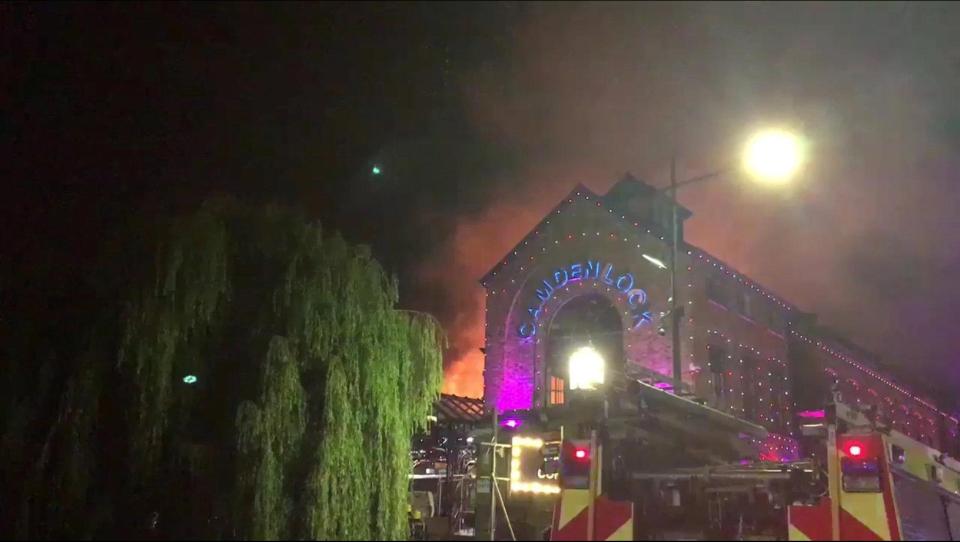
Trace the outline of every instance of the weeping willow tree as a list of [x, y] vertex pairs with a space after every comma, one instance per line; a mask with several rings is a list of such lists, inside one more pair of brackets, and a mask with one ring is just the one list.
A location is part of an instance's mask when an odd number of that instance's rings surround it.
[[[81, 536], [66, 522], [79, 511], [97, 508], [90, 500], [104, 486], [83, 476], [123, 477], [107, 519], [129, 514], [138, 518], [129, 533], [145, 527], [163, 535], [269, 539], [405, 539], [410, 436], [423, 425], [439, 392], [442, 376], [442, 333], [434, 321], [419, 314], [397, 310], [398, 287], [363, 247], [354, 246], [281, 208], [253, 208], [228, 200], [217, 200], [161, 228], [152, 245], [147, 271], [134, 280], [116, 320], [119, 331], [109, 348], [91, 348], [92, 352], [113, 352], [112, 356], [87, 354], [79, 366], [47, 441], [59, 444], [60, 455], [46, 453], [36, 466], [44, 485], [71, 487], [67, 510], [44, 511], [44, 524], [58, 517], [60, 531], [32, 534]], [[92, 452], [91, 435], [103, 433], [104, 411], [122, 413], [122, 465], [107, 465]], [[37, 497], [52, 502], [64, 496], [54, 491]]]

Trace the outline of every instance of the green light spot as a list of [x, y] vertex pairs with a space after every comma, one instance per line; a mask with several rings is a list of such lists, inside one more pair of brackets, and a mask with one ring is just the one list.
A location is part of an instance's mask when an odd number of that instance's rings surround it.
[[194, 375], [185, 375], [187, 376], [183, 377], [183, 382], [187, 384], [192, 384], [197, 382], [197, 377]]
[[372, 171], [373, 174], [376, 175], [380, 175], [381, 173], [381, 169], [377, 166], [373, 166]]

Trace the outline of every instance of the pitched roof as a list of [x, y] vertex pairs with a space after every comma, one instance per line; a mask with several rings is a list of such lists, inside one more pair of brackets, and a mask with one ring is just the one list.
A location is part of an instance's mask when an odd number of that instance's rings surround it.
[[435, 404], [434, 409], [438, 422], [447, 422], [470, 423], [478, 421], [483, 418], [485, 413], [483, 400], [478, 398], [465, 397], [454, 395], [443, 394]]
[[[578, 183], [568, 195], [564, 198], [526, 235], [514, 247], [504, 259], [498, 261], [489, 272], [481, 278], [480, 283], [484, 288], [488, 287], [488, 282], [501, 270], [519, 257], [523, 247], [539, 236], [541, 231], [549, 224], [554, 215], [560, 214], [574, 203], [582, 199], [595, 201], [596, 206], [606, 210], [612, 215], [621, 215], [616, 217], [633, 224], [637, 228], [644, 228], [649, 232], [660, 236], [662, 240], [665, 234], [658, 225], [636, 221], [624, 210], [614, 209], [607, 200], [607, 196], [598, 195], [583, 185]], [[686, 250], [690, 256], [696, 257], [730, 275], [740, 283], [755, 290], [789, 310], [799, 310], [796, 306], [758, 283], [706, 251], [682, 240], [679, 250]], [[610, 193], [617, 191], [619, 186], [624, 185], [629, 189], [636, 190], [646, 187], [652, 189], [650, 186], [629, 176], [614, 186]], [[690, 213], [685, 208], [681, 208], [683, 212]]]
[[523, 246], [527, 244], [529, 240], [540, 234], [540, 230], [544, 228], [554, 214], [559, 214], [561, 209], [567, 205], [573, 202], [574, 198], [579, 198], [582, 193], [584, 193], [595, 198], [600, 197], [579, 182], [571, 191], [567, 197], [562, 198], [560, 202], [549, 212], [545, 215], [543, 219], [515, 245], [504, 259], [497, 262], [479, 281], [482, 286], [486, 287], [486, 282], [491, 278], [496, 275], [499, 270], [506, 265], [513, 259], [510, 255], [516, 256]]

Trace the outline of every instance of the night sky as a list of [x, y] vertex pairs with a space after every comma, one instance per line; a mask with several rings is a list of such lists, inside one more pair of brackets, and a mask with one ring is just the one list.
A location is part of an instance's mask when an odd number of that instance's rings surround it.
[[382, 263], [401, 278], [404, 305], [436, 314], [451, 335], [447, 391], [476, 395], [481, 393], [482, 291], [476, 281], [579, 181], [602, 193], [627, 171], [662, 186], [671, 144], [680, 148], [680, 176], [696, 176], [733, 160], [743, 137], [754, 127], [780, 123], [800, 130], [811, 143], [809, 165], [790, 190], [757, 189], [740, 179], [689, 189], [680, 200], [694, 212], [686, 237], [916, 377], [933, 374], [941, 389], [957, 381], [960, 222], [960, 8], [951, 4], [949, 3], [468, 4], [0, 4], [0, 131], [4, 187], [0, 200], [0, 275], [6, 317], [30, 318], [37, 306], [69, 305], [80, 273], [130, 212], [186, 209], [215, 192], [294, 205], [356, 242], [369, 243]]

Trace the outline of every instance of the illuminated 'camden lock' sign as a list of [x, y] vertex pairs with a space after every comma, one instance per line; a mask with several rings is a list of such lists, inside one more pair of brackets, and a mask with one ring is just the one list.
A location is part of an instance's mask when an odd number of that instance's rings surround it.
[[574, 263], [556, 270], [551, 277], [544, 279], [534, 292], [535, 296], [527, 310], [529, 318], [518, 326], [517, 333], [521, 338], [530, 338], [536, 334], [537, 325], [544, 305], [551, 299], [555, 291], [572, 282], [594, 279], [614, 287], [627, 297], [632, 323], [630, 329], [634, 329], [651, 320], [647, 295], [643, 289], [635, 288], [635, 279], [631, 273], [617, 274], [612, 264], [608, 263], [604, 266], [600, 261], [587, 260], [586, 263]]

